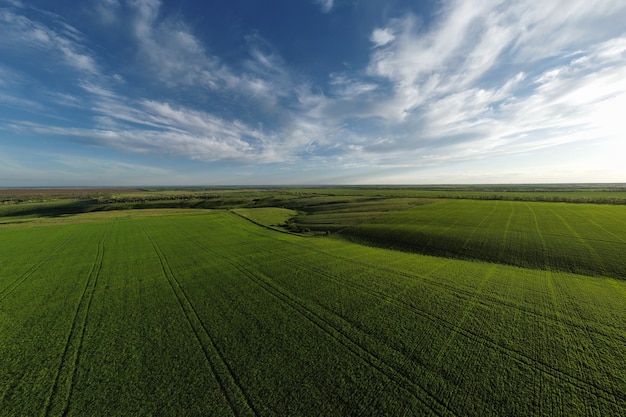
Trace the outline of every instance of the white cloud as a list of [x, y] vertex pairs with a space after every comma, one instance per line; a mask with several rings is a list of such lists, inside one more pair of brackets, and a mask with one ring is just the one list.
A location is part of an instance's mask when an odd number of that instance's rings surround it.
[[[496, 1], [471, 2], [467, 1], [449, 1], [441, 8], [440, 21], [427, 28], [418, 27], [416, 18], [412, 15], [390, 21], [390, 27], [385, 29], [396, 34], [395, 41], [374, 50], [368, 69], [370, 74], [388, 79], [394, 83], [396, 92], [393, 99], [380, 106], [389, 109], [384, 116], [403, 120], [412, 110], [434, 97], [451, 93], [465, 87], [471, 88], [491, 71], [496, 70], [504, 64], [514, 64], [524, 66], [520, 61], [560, 56], [578, 48], [582, 41], [587, 45], [594, 44], [584, 39], [606, 39], [607, 34], [621, 34], [622, 29], [614, 27], [620, 16], [626, 16], [626, 8], [623, 2], [613, 1], [599, 2], [551, 2], [549, 7], [533, 1], [506, 2]], [[594, 34], [589, 34], [590, 27], [594, 27]], [[601, 32], [596, 28], [605, 26]]]
[[40, 110], [44, 107], [38, 102], [24, 98], [15, 96], [16, 95], [7, 94], [0, 92], [0, 103], [6, 104], [12, 107], [17, 108], [24, 108], [30, 110]]
[[[392, 90], [367, 111], [371, 117], [379, 117], [392, 126], [388, 155], [400, 161], [427, 155], [431, 163], [455, 160], [465, 160], [558, 146], [568, 143], [611, 138], [626, 128], [620, 118], [609, 116], [616, 114], [626, 92], [626, 55], [622, 28], [617, 23], [626, 12], [624, 2], [562, 2], [553, 9], [531, 1], [514, 2], [490, 1], [478, 2], [450, 1], [444, 3], [435, 22], [421, 27], [416, 17], [410, 14], [390, 21], [387, 29], [395, 35], [394, 40], [376, 47], [372, 52], [367, 74], [376, 79], [391, 82]], [[537, 73], [536, 64], [541, 58], [542, 71]], [[550, 9], [560, 17], [551, 18]], [[595, 27], [593, 35], [588, 33], [591, 27]]]
[[349, 78], [349, 77], [344, 74], [339, 74], [331, 73], [329, 83], [332, 87], [333, 94], [339, 98], [346, 100], [352, 100], [362, 95], [370, 93], [380, 87], [377, 84], [369, 82], [365, 82]]
[[395, 36], [390, 28], [375, 28], [370, 37], [370, 40], [376, 47], [383, 46], [391, 42], [395, 39]]

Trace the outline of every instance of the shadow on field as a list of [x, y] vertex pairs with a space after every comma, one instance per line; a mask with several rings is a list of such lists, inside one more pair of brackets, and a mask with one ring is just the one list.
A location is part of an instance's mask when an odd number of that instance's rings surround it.
[[179, 209], [190, 208], [205, 209], [231, 207], [233, 202], [226, 202], [207, 200], [156, 200], [104, 201], [97, 199], [85, 199], [81, 200], [61, 201], [39, 203], [28, 203], [5, 207], [0, 206], [0, 217], [36, 217], [51, 218], [92, 212], [122, 210], [156, 209], [167, 208], [174, 208]]
[[77, 214], [100, 210], [102, 205], [96, 199], [90, 199], [88, 200], [83, 200], [63, 202], [28, 204], [23, 206], [19, 205], [3, 211], [2, 215], [9, 217], [24, 217], [28, 216], [49, 217], [51, 218]]

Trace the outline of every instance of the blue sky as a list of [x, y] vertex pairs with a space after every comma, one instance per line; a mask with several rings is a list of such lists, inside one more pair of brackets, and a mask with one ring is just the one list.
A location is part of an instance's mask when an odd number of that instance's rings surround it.
[[418, 1], [334, 0], [231, 0], [227, 1], [157, 0], [0, 0], [0, 187], [29, 186], [371, 184], [510, 183], [574, 182], [626, 182], [626, 3], [622, 0], [516, 0]]

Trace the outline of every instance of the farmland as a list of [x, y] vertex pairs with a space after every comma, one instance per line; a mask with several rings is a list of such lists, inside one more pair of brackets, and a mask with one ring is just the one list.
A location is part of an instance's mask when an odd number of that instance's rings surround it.
[[290, 415], [397, 415], [472, 416], [531, 415], [596, 416], [626, 414], [626, 259], [626, 206], [605, 201], [601, 204], [550, 202], [534, 199], [439, 198], [432, 194], [416, 196], [405, 190], [289, 190], [224, 190], [142, 193], [44, 198], [4, 206], [0, 214], [0, 416], [168, 415], [267, 416]]
[[626, 232], [625, 211], [623, 207], [539, 202], [533, 203], [510, 201], [455, 201], [447, 200], [385, 215], [347, 231], [346, 235], [355, 239], [411, 251], [449, 257], [457, 257], [509, 264], [539, 269], [558, 270], [593, 275], [611, 276], [618, 278], [626, 277]]

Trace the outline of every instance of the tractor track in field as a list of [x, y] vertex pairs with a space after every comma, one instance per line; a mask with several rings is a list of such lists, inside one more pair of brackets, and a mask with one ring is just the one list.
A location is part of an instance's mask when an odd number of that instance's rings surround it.
[[[599, 396], [616, 405], [621, 405], [617, 399], [626, 400], [626, 393], [615, 391], [599, 386], [544, 362], [539, 361], [525, 354], [502, 345], [487, 337], [475, 332], [458, 326], [454, 323], [443, 319], [411, 304], [394, 298], [379, 291], [373, 290], [360, 284], [339, 278], [311, 265], [295, 261], [287, 256], [261, 248], [258, 248], [295, 265], [309, 270], [336, 282], [366, 293], [383, 300], [390, 304], [414, 313], [470, 340], [480, 343], [530, 367], [553, 377], [568, 382], [582, 390], [591, 389], [595, 392], [602, 392]], [[525, 312], [525, 308], [519, 310]]]
[[45, 256], [37, 262], [30, 267], [14, 280], [0, 291], [0, 303], [7, 297], [17, 288], [22, 284], [46, 263], [50, 259], [58, 253], [62, 248], [66, 246], [71, 239], [73, 235], [69, 233], [69, 236], [51, 251]]
[[499, 249], [497, 257], [498, 263], [504, 263], [503, 257], [506, 247], [508, 241], [508, 237], [510, 232], [510, 227], [514, 212], [515, 212], [515, 206], [509, 202], [509, 205], [511, 210], [507, 219], [507, 221], [503, 231], [502, 243]]
[[[413, 280], [418, 279], [422, 283], [434, 288], [440, 288], [446, 291], [456, 294], [461, 298], [471, 298], [475, 291], [471, 290], [467, 290], [432, 279], [427, 278], [429, 274], [415, 274], [386, 267], [382, 265], [376, 265], [375, 269], [371, 264], [359, 260], [342, 257], [327, 251], [322, 251], [306, 246], [306, 249], [346, 263], [357, 265], [369, 270], [374, 269], [395, 275], [409, 278]], [[486, 294], [483, 294], [483, 301], [478, 301], [478, 303], [486, 306], [495, 305], [500, 305], [515, 309], [542, 319], [546, 319], [554, 322], [558, 322], [557, 318], [545, 312], [539, 312], [535, 310], [510, 301]], [[600, 328], [589, 329], [586, 325], [567, 318], [562, 318], [562, 321], [570, 326], [584, 330], [590, 331], [601, 336], [611, 338], [617, 336], [614, 334], [610, 334]], [[619, 337], [626, 343], [626, 336], [622, 336], [625, 329], [606, 324], [596, 323], [603, 328], [609, 329], [608, 332], [617, 332]], [[263, 251], [288, 260], [291, 262], [296, 262], [292, 258], [284, 256], [284, 254], [269, 251], [267, 248], [259, 248]], [[302, 265], [325, 274], [324, 270], [310, 266], [309, 264], [300, 263]], [[302, 246], [293, 242], [291, 244]]]
[[483, 225], [487, 219], [491, 217], [498, 207], [496, 204], [493, 204], [493, 208], [489, 214], [485, 215], [481, 221], [474, 227], [472, 231], [467, 237], [463, 245], [460, 250], [462, 252], [467, 250], [467, 247], [475, 233], [480, 229], [486, 229]]
[[[602, 265], [602, 269], [604, 272], [604, 266], [601, 262], [602, 258], [601, 257], [592, 245], [591, 245], [584, 239], [580, 235], [563, 217], [551, 209], [551, 210], [574, 236], [580, 241], [582, 245], [586, 247], [590, 254], [597, 260], [599, 265]], [[590, 342], [592, 347], [591, 351], [594, 357], [596, 363], [602, 363], [602, 358], [598, 357], [597, 353], [598, 351], [595, 339], [591, 336], [591, 332], [587, 326], [583, 326], [582, 329], [587, 338]], [[570, 308], [567, 309], [573, 316], [577, 317], [579, 321], [583, 322], [582, 316], [580, 311], [580, 307], [575, 303], [570, 303]], [[622, 393], [619, 397], [626, 398], [626, 394]]]
[[615, 243], [615, 241], [619, 241], [621, 243], [626, 244], [626, 239], [623, 237], [618, 235], [607, 229], [603, 226], [599, 224], [591, 218], [584, 216], [577, 211], [568, 206], [567, 207], [568, 211], [584, 219], [584, 221], [588, 222], [592, 224], [605, 233], [613, 237], [615, 240], [592, 239], [595, 241], [599, 241], [611, 243]]
[[[413, 279], [418, 279], [425, 284], [435, 288], [440, 288], [458, 295], [461, 298], [471, 298], [475, 291], [467, 290], [432, 279], [427, 279], [427, 275], [419, 274], [414, 274], [407, 272], [393, 269], [380, 265], [376, 265], [376, 269], [388, 273]], [[559, 320], [544, 312], [539, 312], [534, 309], [528, 308], [513, 302], [509, 301], [491, 295], [483, 294], [483, 301], [477, 301], [482, 305], [489, 306], [488, 301], [494, 305], [501, 305], [516, 309], [539, 318], [549, 320], [554, 322]], [[343, 262], [361, 266], [367, 269], [372, 269], [373, 265], [359, 260], [342, 257], [327, 251], [322, 251], [306, 246], [306, 250], [315, 252]], [[616, 337], [598, 328], [589, 329], [586, 325], [567, 318], [562, 318], [563, 321], [569, 325], [580, 329], [590, 331], [604, 337]], [[596, 323], [609, 331], [616, 331], [621, 339], [626, 343], [626, 337], [623, 336], [625, 328], [620, 328], [608, 324]], [[275, 254], [284, 258], [282, 254], [269, 251], [265, 248], [260, 249], [266, 252]], [[291, 242], [292, 245], [303, 246], [295, 242]], [[239, 216], [243, 219], [250, 221], [249, 219]], [[537, 269], [537, 271], [544, 271], [544, 269]], [[261, 238], [265, 235], [258, 234]], [[514, 265], [512, 267], [522, 268]], [[511, 266], [507, 264], [502, 266]]]
[[[437, 354], [435, 361], [435, 366], [440, 366], [442, 360], [451, 345], [459, 334], [461, 333], [453, 329], [463, 329], [465, 323], [470, 316], [478, 301], [479, 297], [484, 296], [484, 288], [487, 283], [493, 276], [497, 268], [497, 264], [490, 264], [488, 269], [483, 275], [478, 285], [473, 293], [468, 299], [466, 304], [462, 312], [461, 317], [456, 323], [450, 323], [452, 328], [442, 347]], [[500, 260], [505, 249], [510, 225], [513, 215], [514, 210], [511, 204], [511, 210], [505, 227], [503, 233], [503, 242], [496, 257]], [[474, 340], [486, 347], [494, 348], [485, 344], [484, 339], [474, 337]], [[484, 221], [488, 216], [485, 216], [482, 221]], [[496, 206], [494, 203], [494, 211]], [[475, 228], [472, 233], [476, 230]]]
[[602, 257], [601, 257], [593, 246], [589, 244], [589, 242], [581, 237], [579, 233], [559, 214], [553, 209], [551, 210], [555, 217], [559, 219], [562, 224], [571, 232], [571, 236], [575, 237], [578, 242], [584, 247], [585, 247], [589, 254], [595, 261], [597, 265], [599, 265], [602, 275], [609, 276], [605, 268]]
[[[607, 401], [615, 405], [622, 406], [617, 399], [626, 400], [626, 394], [622, 392], [611, 390], [597, 385], [553, 366], [547, 363], [539, 361], [525, 354], [502, 345], [488, 338], [470, 330], [460, 328], [453, 323], [442, 319], [417, 307], [355, 283], [339, 278], [311, 265], [296, 261], [290, 257], [280, 253], [271, 251], [264, 247], [257, 247], [257, 251], [262, 251], [283, 259], [287, 262], [294, 264], [322, 275], [336, 282], [349, 285], [388, 301], [400, 307], [407, 308], [427, 319], [436, 322], [454, 332], [462, 334], [469, 339], [485, 344], [507, 356], [539, 371], [558, 379], [565, 381], [582, 390], [592, 390]], [[523, 312], [554, 321], [561, 325], [562, 321], [555, 317], [536, 313], [536, 311], [483, 294], [484, 297], [489, 299], [492, 303], [517, 309]], [[463, 293], [470, 298], [475, 295], [475, 291], [461, 290], [456, 287], [429, 280], [424, 282], [450, 290], [454, 292]], [[319, 252], [342, 261], [357, 264], [371, 269], [372, 265], [352, 259], [343, 258], [327, 252]], [[420, 277], [399, 271], [377, 266], [377, 268], [391, 273], [409, 277], [414, 279]], [[568, 324], [588, 332], [590, 329], [575, 322], [567, 321]], [[606, 337], [612, 337], [593, 328], [591, 331]]]
[[[162, 271], [172, 290], [187, 321], [192, 330], [205, 358], [207, 365], [219, 384], [221, 392], [228, 403], [231, 410], [235, 416], [242, 416], [249, 415], [258, 416], [259, 414], [223, 355], [218, 348], [214, 340], [200, 316], [173, 272], [165, 255], [154, 238], [142, 225], [143, 232], [148, 238], [160, 262]], [[241, 399], [246, 405], [245, 409], [240, 408]]]
[[[401, 214], [399, 212], [396, 216], [393, 223], [388, 223], [390, 231], [395, 231], [399, 229], [402, 229], [406, 227], [406, 223], [400, 220], [407, 216], [407, 212], [410, 212], [416, 209], [416, 207], [411, 207]], [[441, 211], [441, 213], [434, 217], [433, 218], [434, 221], [444, 218], [449, 214]], [[421, 231], [429, 225], [425, 223], [413, 230], [417, 231]], [[376, 226], [376, 223], [371, 224]], [[418, 207], [422, 206], [417, 206]]]
[[[349, 332], [329, 319], [325, 318], [323, 314], [317, 312], [296, 296], [280, 286], [270, 283], [271, 279], [253, 272], [238, 263], [232, 265], [243, 273], [252, 281], [271, 295], [294, 310], [356, 356], [363, 360], [375, 369], [408, 393], [420, 403], [438, 416], [447, 415], [457, 415], [439, 399], [422, 386], [415, 382], [404, 372], [357, 340], [350, 336]], [[427, 401], [413, 392], [415, 388], [426, 394], [432, 401]], [[343, 320], [349, 326], [361, 332], [358, 328], [353, 326], [350, 322]], [[335, 315], [336, 321], [342, 319]]]
[[[462, 216], [458, 216], [456, 220], [452, 222], [449, 222], [449, 223], [446, 227], [442, 229], [440, 233], [445, 235], [446, 232], [451, 229], [457, 226], [461, 223]], [[433, 243], [433, 239], [437, 239], [437, 236], [431, 235], [428, 240], [425, 244], [424, 247], [429, 247], [434, 246]], [[480, 211], [481, 207], [477, 207], [469, 213], [470, 215], [476, 212]], [[429, 225], [427, 223], [420, 228], [420, 230], [423, 229]]]
[[[583, 326], [582, 330], [586, 337], [586, 341], [590, 344], [591, 348], [590, 350], [588, 346], [582, 348], [586, 351], [585, 357], [583, 358], [578, 357], [579, 350], [572, 349], [572, 355], [576, 357], [576, 361], [578, 364], [578, 369], [580, 374], [584, 374], [584, 368], [580, 365], [584, 362], [593, 362], [595, 366], [592, 365], [591, 368], [600, 369], [597, 365], [602, 364], [603, 360], [598, 353], [600, 351], [596, 343], [596, 338], [592, 336], [592, 335], [588, 328]], [[548, 273], [547, 280], [547, 284], [551, 293], [551, 296], [554, 304], [558, 309], [565, 310], [570, 314], [578, 318], [578, 320], [582, 321], [582, 317], [580, 313], [578, 305], [575, 303], [569, 303], [571, 304], [569, 308], [563, 306], [563, 303], [559, 302], [560, 298], [567, 300], [567, 297], [557, 297], [557, 291], [550, 273]], [[622, 401], [626, 401], [626, 395], [623, 390], [619, 391], [619, 387], [614, 393], [615, 402], [613, 404], [617, 405], [617, 398], [620, 398]], [[593, 385], [594, 390], [592, 392], [597, 395], [597, 390], [601, 388]], [[575, 340], [575, 336], [570, 335], [570, 340]], [[569, 334], [564, 327], [563, 332]], [[622, 403], [621, 406], [624, 408], [626, 404]]]
[[[456, 323], [449, 322], [450, 324], [450, 332], [443, 345], [435, 358], [435, 366], [439, 366], [441, 361], [456, 337], [463, 334], [457, 330], [459, 329], [463, 329], [464, 324], [470, 316], [476, 305], [479, 297], [484, 294], [484, 288], [488, 281], [492, 278], [496, 268], [496, 264], [492, 264], [483, 276], [473, 295], [467, 302], [462, 312], [461, 317]], [[485, 346], [490, 346], [485, 343], [484, 338], [480, 338], [474, 335], [474, 337], [469, 339], [476, 341]]]
[[[225, 258], [205, 246], [190, 236], [186, 235], [189, 240], [202, 250], [213, 257], [221, 259], [239, 271], [246, 277], [262, 289], [278, 300], [285, 304], [334, 340], [346, 348], [349, 352], [365, 362], [398, 386], [438, 416], [448, 415], [453, 416], [457, 415], [443, 402], [423, 387], [412, 380], [406, 373], [368, 349], [331, 321], [312, 309], [287, 290], [269, 282], [270, 279], [261, 277], [238, 263]], [[424, 393], [431, 401], [415, 394], [414, 389]], [[356, 328], [359, 332], [363, 333], [360, 329]], [[352, 327], [351, 323], [345, 322]], [[394, 349], [399, 355], [401, 353]], [[368, 338], [370, 336], [364, 333]], [[387, 345], [388, 348], [393, 349]]]
[[562, 337], [565, 339], [569, 334], [564, 325], [561, 312], [562, 307], [556, 295], [552, 274], [549, 263], [549, 258], [546, 254], [548, 250], [548, 246], [542, 233], [536, 213], [532, 206], [526, 202], [525, 204], [532, 216], [535, 229], [541, 243], [542, 249], [543, 261], [545, 270], [544, 274], [545, 280], [545, 284], [551, 304], [552, 304], [555, 318], [555, 322], [556, 322]]
[[[262, 246], [250, 245], [260, 252], [264, 252], [280, 258], [290, 263], [301, 267], [326, 277], [334, 281], [368, 293], [399, 307], [412, 311], [423, 317], [467, 338], [487, 346], [516, 361], [551, 377], [569, 384], [582, 391], [592, 390], [597, 396], [618, 407], [625, 407], [622, 401], [626, 400], [626, 394], [602, 387], [534, 358], [500, 344], [487, 337], [467, 329], [460, 328], [454, 324], [417, 307], [380, 292], [330, 274], [320, 268], [296, 261], [292, 258], [282, 253], [272, 251]], [[491, 303], [510, 307], [541, 318], [559, 322], [558, 318], [538, 313], [532, 309], [523, 307], [516, 304], [483, 294]], [[475, 291], [463, 290], [453, 286], [430, 280], [419, 280], [422, 282], [471, 297], [475, 295]], [[360, 265], [371, 270], [373, 266], [362, 261], [340, 257], [329, 252], [317, 251], [341, 261]], [[196, 245], [214, 257], [225, 259], [221, 254], [212, 251], [188, 235], [185, 236]], [[423, 277], [412, 274], [378, 266], [376, 268], [390, 273], [408, 277], [414, 279]], [[350, 324], [370, 337], [374, 337], [350, 322]], [[582, 327], [579, 323], [567, 323], [575, 327]], [[404, 355], [406, 355], [393, 347], [386, 345], [391, 349]], [[605, 334], [596, 330], [591, 331], [605, 336]], [[238, 267], [232, 261], [228, 261], [231, 265]], [[479, 304], [490, 305], [483, 302]]]
[[62, 355], [55, 377], [51, 392], [45, 402], [42, 415], [46, 417], [59, 411], [59, 415], [66, 416], [68, 413], [80, 360], [89, 312], [100, 273], [102, 268], [105, 251], [104, 243], [109, 231], [110, 226], [100, 238], [97, 244], [97, 252], [75, 312]]
[[[465, 337], [471, 340], [479, 339], [493, 348], [508, 356], [551, 376], [568, 382], [582, 390], [589, 388], [598, 393], [609, 402], [619, 406], [618, 401], [626, 400], [626, 394], [620, 391], [604, 388], [553, 366], [545, 362], [541, 362], [519, 351], [511, 349], [475, 332], [457, 327], [454, 323], [446, 321], [410, 304], [399, 301], [404, 306], [430, 320], [439, 323], [455, 332], [465, 333]], [[565, 324], [579, 329], [590, 337], [590, 333], [594, 333], [604, 337], [613, 338], [617, 337], [621, 340], [626, 341], [622, 335], [624, 330], [611, 326], [604, 326], [612, 330], [617, 330], [619, 334], [614, 332], [606, 333], [597, 328], [592, 328], [572, 320], [540, 313], [532, 309], [488, 295], [482, 294], [491, 304], [481, 301], [476, 301], [484, 305], [500, 305], [515, 309], [542, 319], [547, 319], [560, 325]], [[296, 261], [292, 258], [281, 253], [271, 251], [264, 247], [256, 247], [259, 250], [281, 258], [288, 262], [299, 265], [304, 268], [320, 274], [336, 282], [342, 283], [355, 287], [360, 287], [362, 291], [371, 292], [385, 299], [391, 298], [389, 296], [350, 281], [344, 280], [328, 273], [320, 268]], [[457, 294], [462, 294], [469, 299], [474, 296], [475, 291], [463, 290], [459, 288], [433, 280], [420, 280], [434, 287], [439, 287]], [[316, 251], [341, 261], [359, 265], [368, 269], [372, 269], [372, 265], [358, 260], [346, 258], [325, 251]], [[414, 279], [423, 277], [377, 265], [376, 268], [394, 274]], [[509, 233], [505, 229], [503, 233]]]

